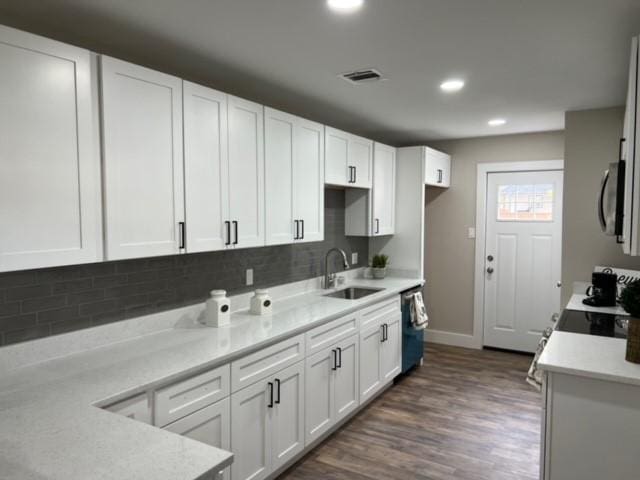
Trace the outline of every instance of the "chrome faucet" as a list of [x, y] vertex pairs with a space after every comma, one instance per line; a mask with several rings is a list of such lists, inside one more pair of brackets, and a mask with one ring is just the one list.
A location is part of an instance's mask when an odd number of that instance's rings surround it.
[[327, 289], [335, 287], [335, 283], [336, 277], [335, 273], [329, 273], [329, 258], [331, 253], [334, 252], [340, 253], [342, 257], [344, 269], [349, 269], [349, 265], [346, 254], [343, 250], [336, 247], [329, 249], [326, 254], [325, 259], [324, 282], [323, 288]]

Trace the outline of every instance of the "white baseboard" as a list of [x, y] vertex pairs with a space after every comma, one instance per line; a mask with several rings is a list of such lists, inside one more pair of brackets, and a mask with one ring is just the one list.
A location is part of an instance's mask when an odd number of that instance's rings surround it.
[[481, 339], [477, 339], [472, 335], [436, 330], [427, 329], [425, 332], [425, 341], [431, 343], [441, 344], [460, 347], [476, 349], [481, 349], [482, 347]]

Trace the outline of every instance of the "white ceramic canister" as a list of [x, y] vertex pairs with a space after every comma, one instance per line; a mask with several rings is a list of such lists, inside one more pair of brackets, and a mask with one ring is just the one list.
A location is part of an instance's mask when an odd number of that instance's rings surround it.
[[230, 301], [226, 294], [226, 290], [214, 290], [210, 292], [210, 297], [206, 303], [205, 323], [210, 326], [217, 327], [227, 325], [230, 323]]
[[254, 315], [270, 315], [272, 312], [272, 302], [267, 290], [263, 289], [257, 289], [254, 295], [250, 301], [250, 313]]

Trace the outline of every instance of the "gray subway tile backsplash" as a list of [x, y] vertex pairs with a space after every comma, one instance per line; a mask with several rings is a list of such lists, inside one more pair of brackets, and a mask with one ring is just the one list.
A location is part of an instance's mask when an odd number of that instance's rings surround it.
[[[347, 253], [358, 252], [361, 266], [365, 264], [368, 257], [368, 238], [344, 237], [344, 190], [325, 189], [325, 240], [321, 242], [139, 259], [16, 272], [0, 273], [0, 345], [6, 345], [99, 325], [204, 301], [210, 290], [221, 288], [233, 294], [319, 276], [323, 273], [324, 254], [332, 246], [343, 248]], [[249, 268], [254, 269], [254, 286], [245, 286], [245, 271]], [[336, 259], [335, 268], [342, 269]]]

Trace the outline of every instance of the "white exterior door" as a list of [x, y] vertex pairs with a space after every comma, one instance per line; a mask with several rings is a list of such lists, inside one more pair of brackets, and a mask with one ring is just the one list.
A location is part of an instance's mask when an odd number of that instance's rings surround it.
[[0, 132], [0, 226], [0, 271], [16, 270], [101, 261], [102, 257], [100, 187], [100, 166], [97, 109], [97, 80], [92, 70], [88, 51], [9, 28], [0, 26]]
[[[214, 404], [206, 407], [165, 427], [163, 429], [227, 451], [231, 450], [230, 433], [230, 401], [228, 397]], [[229, 480], [230, 476], [230, 468], [227, 468], [222, 475], [222, 479]]]
[[309, 444], [328, 430], [333, 425], [334, 397], [334, 383], [333, 379], [334, 365], [334, 349], [330, 348], [315, 354], [306, 359], [306, 370], [305, 374], [306, 384], [306, 410], [305, 431], [306, 443]]
[[265, 183], [266, 207], [265, 217], [266, 245], [275, 245], [293, 243], [294, 237], [294, 179], [293, 175], [294, 165], [294, 138], [297, 119], [292, 115], [265, 107]]
[[272, 419], [272, 469], [277, 470], [304, 449], [305, 443], [305, 363], [302, 361], [275, 374], [275, 391], [274, 409]]
[[266, 478], [271, 471], [272, 432], [271, 427], [272, 408], [270, 408], [270, 389], [267, 381], [260, 381], [231, 395], [231, 413], [232, 417], [231, 440], [231, 450], [234, 455], [234, 461], [231, 467], [232, 480], [258, 480]]
[[185, 81], [183, 85], [184, 105], [184, 144], [186, 227], [186, 246], [189, 253], [224, 249], [229, 241], [224, 223], [229, 217], [227, 131], [227, 94]]
[[294, 146], [295, 150], [293, 170], [294, 206], [294, 218], [299, 221], [296, 242], [315, 242], [324, 240], [324, 176], [325, 164], [324, 141], [324, 129], [323, 125], [299, 118], [295, 128]]
[[106, 227], [106, 252], [108, 260], [175, 254], [180, 252], [183, 245], [181, 236], [184, 219], [182, 107], [182, 79], [122, 61], [102, 56], [103, 143]]
[[232, 245], [237, 248], [242, 248], [264, 246], [265, 242], [264, 217], [264, 145], [263, 141], [264, 123], [263, 106], [236, 97], [228, 96], [228, 133], [230, 218], [233, 241]]
[[484, 345], [513, 350], [534, 352], [544, 327], [551, 326], [550, 317], [560, 310], [560, 292], [562, 217], [563, 172], [559, 170], [498, 173], [489, 173], [487, 179], [486, 226], [484, 277]]
[[396, 177], [395, 173], [396, 163], [396, 149], [388, 146], [376, 143], [375, 145], [374, 164], [373, 186], [372, 219], [372, 235], [390, 235], [394, 233], [395, 229], [395, 193]]
[[353, 335], [339, 343], [336, 346], [338, 361], [338, 365], [335, 371], [334, 381], [335, 385], [334, 389], [335, 401], [334, 417], [336, 422], [339, 421], [359, 406], [359, 340], [357, 335]]

